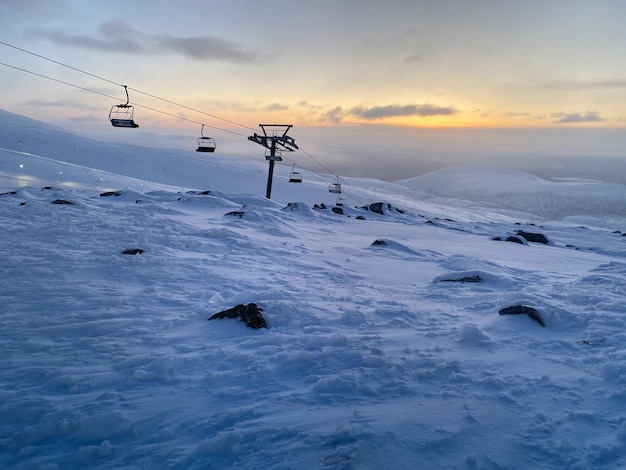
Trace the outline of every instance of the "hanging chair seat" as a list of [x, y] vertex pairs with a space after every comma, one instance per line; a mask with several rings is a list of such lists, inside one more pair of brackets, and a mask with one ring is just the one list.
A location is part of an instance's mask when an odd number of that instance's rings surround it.
[[301, 183], [302, 181], [302, 174], [297, 172], [291, 172], [289, 178], [289, 182], [292, 183]]
[[134, 109], [132, 105], [124, 104], [114, 105], [111, 109], [109, 115], [109, 119], [111, 123], [114, 127], [135, 128], [140, 127], [133, 120]]
[[341, 184], [337, 183], [333, 183], [329, 185], [329, 192], [331, 193], [335, 193], [340, 194], [341, 192]]
[[216, 148], [215, 140], [209, 137], [201, 137], [199, 138], [198, 139], [198, 146], [196, 150], [198, 152], [209, 152], [213, 153]]

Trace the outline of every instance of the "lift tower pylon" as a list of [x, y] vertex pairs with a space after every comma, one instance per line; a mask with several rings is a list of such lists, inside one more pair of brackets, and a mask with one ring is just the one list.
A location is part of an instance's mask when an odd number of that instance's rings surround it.
[[276, 161], [283, 161], [280, 153], [282, 150], [291, 151], [298, 149], [294, 139], [286, 134], [293, 125], [275, 124], [259, 124], [264, 135], [255, 133], [247, 139], [264, 146], [267, 150], [265, 155], [266, 159], [269, 163], [269, 167], [266, 194], [266, 199], [271, 199], [271, 193], [273, 177], [274, 165]]

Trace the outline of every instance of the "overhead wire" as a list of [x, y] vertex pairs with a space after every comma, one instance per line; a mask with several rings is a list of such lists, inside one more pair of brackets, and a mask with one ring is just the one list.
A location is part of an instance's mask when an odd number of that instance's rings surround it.
[[[39, 73], [35, 72], [19, 67], [2, 62], [0, 62], [0, 65], [49, 80], [68, 86], [73, 87], [88, 92], [109, 98], [119, 100], [117, 97], [85, 87]], [[133, 102], [133, 106], [169, 116], [199, 125], [204, 125], [211, 128], [236, 135], [246, 137], [246, 135], [233, 131], [215, 126], [210, 125], [172, 113], [144, 105]]]
[[[111, 84], [123, 87], [125, 85], [98, 75], [64, 63], [16, 46], [0, 40], [0, 44], [36, 57], [67, 68], [80, 73], [93, 77]], [[154, 95], [132, 87], [128, 87], [129, 90], [167, 103], [202, 114], [241, 127], [253, 130], [256, 130], [250, 127], [200, 110]], [[207, 127], [216, 127], [207, 125]], [[215, 128], [221, 130], [223, 129]]]
[[[0, 44], [8, 47], [44, 60], [117, 86], [125, 87], [126, 86], [112, 80], [50, 58], [0, 40]], [[244, 128], [255, 131], [256, 129], [250, 127], [185, 105], [129, 86], [128, 89], [134, 92], [201, 114]], [[23, 72], [27, 73], [59, 83], [109, 98], [118, 100], [117, 97], [45, 75], [8, 64], [0, 62], [1, 65]], [[226, 129], [210, 125], [175, 114], [147, 106], [138, 104], [133, 102], [134, 106], [162, 114], [196, 124], [203, 125], [211, 128], [243, 137], [247, 137], [246, 135]], [[339, 182], [341, 178], [316, 158], [301, 148], [297, 149], [330, 174], [335, 176]], [[360, 193], [360, 191], [344, 181], [347, 186]], [[320, 180], [319, 176], [311, 172]]]

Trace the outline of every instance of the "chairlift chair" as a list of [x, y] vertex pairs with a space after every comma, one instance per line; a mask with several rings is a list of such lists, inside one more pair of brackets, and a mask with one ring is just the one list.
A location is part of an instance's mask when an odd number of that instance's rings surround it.
[[203, 135], [204, 123], [201, 130], [201, 135], [198, 139], [198, 146], [196, 150], [198, 152], [211, 152], [211, 153], [215, 151], [216, 147], [215, 140], [210, 137], [206, 137]]
[[301, 183], [302, 181], [302, 175], [300, 172], [296, 172], [295, 169], [295, 163], [292, 167], [292, 170], [289, 175], [289, 182], [292, 183]]
[[340, 194], [341, 192], [341, 185], [339, 182], [339, 178], [337, 175], [337, 183], [331, 183], [329, 186], [329, 192], [332, 193]]
[[109, 115], [109, 119], [111, 123], [114, 127], [133, 128], [140, 127], [134, 121], [133, 117], [134, 111], [134, 107], [129, 104], [129, 98], [126, 84], [124, 87], [127, 99], [126, 103], [115, 105], [111, 108]]
[[344, 206], [346, 201], [345, 200], [345, 199], [341, 197], [337, 197], [336, 202], [336, 206]]

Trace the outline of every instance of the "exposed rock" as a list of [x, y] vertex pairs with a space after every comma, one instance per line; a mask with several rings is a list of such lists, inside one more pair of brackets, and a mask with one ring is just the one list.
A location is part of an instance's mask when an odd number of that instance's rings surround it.
[[123, 254], [130, 255], [144, 254], [144, 250], [139, 248], [131, 248], [133, 249], [128, 249], [124, 251], [123, 250]]
[[310, 208], [309, 207], [306, 203], [302, 202], [290, 202], [281, 210], [285, 211], [300, 212], [310, 212]]
[[550, 240], [544, 235], [540, 233], [536, 233], [526, 232], [518, 229], [515, 233], [530, 242], [545, 244], [551, 244]]
[[390, 211], [392, 210], [398, 213], [403, 214], [406, 212], [404, 210], [392, 207], [390, 203], [376, 202], [378, 203], [373, 203], [369, 205], [361, 206], [361, 209], [373, 212], [384, 215], [386, 211]]
[[326, 204], [322, 203], [321, 202], [318, 206], [317, 202], [315, 205], [314, 203], [313, 209], [323, 210], [327, 209], [327, 208]]
[[5, 195], [15, 195], [18, 193], [15, 191], [10, 191], [8, 192], [0, 193], [0, 196]]
[[51, 202], [52, 204], [65, 205], [74, 205], [74, 203], [73, 202], [61, 199], [57, 199]]
[[379, 214], [384, 215], [386, 205], [387, 206], [389, 206], [381, 202], [376, 202], [378, 203], [373, 203], [369, 205], [369, 210], [375, 213]]
[[370, 245], [373, 246], [387, 246], [388, 244], [386, 240], [382, 239], [377, 239]]
[[216, 313], [207, 320], [210, 320], [228, 318], [238, 318], [245, 323], [248, 327], [258, 329], [263, 328], [267, 328], [267, 324], [266, 320], [262, 314], [262, 309], [256, 303], [250, 303], [246, 305], [241, 304], [229, 309]]
[[100, 197], [121, 196], [123, 192], [119, 191], [108, 191], [100, 194]]
[[337, 213], [335, 214], [343, 215], [344, 213], [344, 211], [342, 207], [341, 207], [336, 206], [331, 208], [332, 212]]
[[225, 214], [227, 216], [235, 216], [241, 218], [244, 216], [245, 212], [243, 211], [232, 211]]
[[187, 194], [202, 195], [210, 195], [210, 191], [209, 190], [205, 190], [201, 191], [189, 190], [191, 191], [187, 191]]
[[492, 240], [497, 241], [503, 241], [512, 242], [524, 245], [528, 245], [527, 244], [526, 240], [522, 237], [514, 235], [510, 235], [505, 238], [498, 236], [492, 238]]
[[439, 283], [440, 282], [454, 282], [467, 283], [465, 282], [472, 283], [479, 283], [483, 282], [482, 278], [478, 275], [471, 275], [469, 276], [463, 276], [458, 278], [454, 278], [440, 279]]
[[366, 220], [366, 218], [360, 215], [359, 215], [354, 218], [357, 220]]
[[545, 327], [545, 324], [538, 311], [534, 308], [522, 305], [509, 306], [511, 307], [504, 308], [499, 311], [499, 315], [512, 315], [525, 314], [538, 323], [543, 327]]

